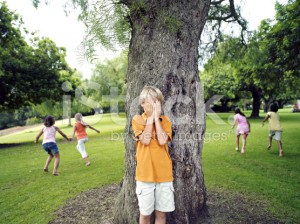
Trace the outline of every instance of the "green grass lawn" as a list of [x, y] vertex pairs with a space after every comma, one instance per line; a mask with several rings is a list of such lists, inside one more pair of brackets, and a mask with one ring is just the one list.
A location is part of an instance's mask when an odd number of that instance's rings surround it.
[[[61, 164], [59, 168], [60, 176], [56, 177], [51, 175], [52, 163], [49, 168], [50, 173], [43, 173], [43, 168], [47, 155], [43, 150], [41, 146], [41, 141], [37, 144], [33, 143], [35, 137], [41, 129], [42, 126], [15, 134], [0, 137], [0, 143], [17, 143], [17, 145], [0, 149], [0, 189], [1, 193], [0, 202], [0, 212], [1, 216], [0, 223], [47, 223], [54, 218], [54, 211], [64, 204], [66, 200], [86, 190], [121, 181], [124, 171], [124, 146], [122, 141], [112, 141], [111, 138], [112, 133], [122, 133], [124, 125], [120, 125], [125, 119], [120, 119], [112, 121], [110, 115], [104, 115], [101, 120], [99, 115], [86, 118], [84, 120], [102, 132], [99, 134], [88, 128], [89, 141], [86, 144], [86, 148], [91, 160], [92, 165], [87, 168], [76, 147], [77, 141], [67, 142], [58, 134], [60, 140], [57, 141], [61, 156]], [[55, 124], [60, 127], [62, 131], [71, 136], [72, 128], [58, 122]]]
[[[290, 109], [284, 109], [279, 111], [283, 128], [282, 140], [284, 153], [284, 158], [279, 157], [279, 152], [277, 143], [273, 140], [273, 148], [269, 151], [267, 150], [268, 140], [268, 123], [263, 128], [261, 124], [262, 119], [250, 119], [251, 131], [247, 139], [246, 154], [244, 155], [235, 151], [235, 129], [231, 130], [232, 120], [227, 118], [232, 118], [233, 114], [226, 113], [218, 115], [223, 119], [225, 124], [216, 124], [210, 119], [208, 114], [206, 137], [203, 152], [203, 167], [205, 178], [205, 183], [208, 190], [216, 189], [220, 188], [232, 191], [237, 191], [258, 199], [267, 201], [270, 211], [275, 215], [287, 223], [298, 223], [300, 219], [300, 144], [299, 136], [300, 130], [300, 113], [290, 113]], [[262, 111], [261, 116], [266, 115]]]
[[[47, 223], [54, 218], [54, 212], [64, 204], [66, 200], [86, 190], [121, 181], [124, 171], [124, 145], [121, 137], [116, 141], [116, 136], [121, 136], [124, 126], [124, 119], [107, 114], [102, 117], [98, 115], [84, 118], [86, 122], [101, 130], [100, 134], [88, 129], [89, 141], [85, 144], [92, 163], [91, 167], [86, 167], [84, 163], [76, 149], [76, 140], [69, 143], [59, 137], [58, 144], [61, 155], [61, 164], [59, 168], [60, 177], [55, 177], [42, 171], [47, 155], [42, 149], [41, 141], [37, 144], [33, 143], [35, 137], [43, 126], [37, 127], [14, 134], [0, 137], [1, 146], [0, 151], [0, 189], [1, 193], [0, 200], [0, 212], [1, 216], [0, 223]], [[283, 141], [284, 157], [280, 159], [277, 144], [273, 142], [273, 147], [270, 151], [266, 150], [268, 130], [268, 125], [261, 127], [261, 119], [250, 120], [252, 128], [247, 141], [246, 154], [243, 156], [235, 151], [235, 130], [231, 130], [231, 122], [229, 118], [233, 114], [218, 114], [223, 120], [225, 124], [215, 124], [208, 114], [206, 135], [203, 153], [203, 168], [207, 190], [222, 190], [240, 192], [256, 199], [266, 201], [271, 212], [287, 223], [295, 223], [300, 221], [300, 171], [299, 164], [300, 154], [299, 150], [300, 114], [292, 113], [287, 110], [280, 110], [282, 125], [284, 129], [282, 141]], [[68, 135], [72, 133], [72, 128], [58, 122], [57, 126]], [[53, 162], [49, 168], [53, 168]]]

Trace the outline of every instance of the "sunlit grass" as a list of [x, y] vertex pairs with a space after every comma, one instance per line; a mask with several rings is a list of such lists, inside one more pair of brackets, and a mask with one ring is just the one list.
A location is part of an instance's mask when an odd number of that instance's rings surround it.
[[[231, 130], [231, 121], [228, 123], [228, 117], [232, 117], [232, 114], [218, 114], [225, 122], [225, 124], [215, 124], [208, 116], [207, 123], [207, 134], [206, 141], [203, 152], [203, 165], [206, 187], [209, 189], [223, 188], [248, 194], [259, 199], [268, 201], [269, 208], [274, 214], [287, 222], [293, 223], [300, 221], [300, 166], [299, 138], [300, 128], [300, 113], [290, 113], [290, 109], [287, 109], [279, 111], [283, 128], [282, 143], [283, 141], [284, 157], [279, 157], [279, 152], [277, 143], [273, 140], [273, 148], [269, 151], [267, 150], [268, 140], [268, 123], [263, 128], [261, 124], [262, 119], [250, 119], [251, 127], [251, 132], [247, 140], [246, 154], [244, 155], [235, 151], [235, 130]], [[213, 134], [220, 137], [212, 138]], [[262, 111], [260, 116], [266, 116]]]
[[[122, 141], [111, 141], [111, 133], [122, 133], [123, 126], [115, 124], [125, 119], [120, 118], [116, 123], [111, 121], [111, 116], [105, 115], [101, 120], [98, 116], [84, 119], [102, 132], [98, 134], [92, 130], [88, 130], [89, 140], [86, 144], [86, 148], [91, 160], [92, 166], [85, 167], [85, 163], [76, 149], [76, 140], [69, 143], [64, 140], [58, 140], [58, 145], [61, 157], [61, 164], [59, 168], [60, 176], [56, 177], [51, 175], [51, 170], [53, 166], [53, 161], [50, 167], [50, 173], [44, 173], [42, 169], [48, 155], [42, 150], [41, 143], [34, 144], [33, 140], [42, 127], [7, 136], [1, 136], [0, 143], [22, 143], [18, 146], [0, 149], [0, 166], [1, 170], [0, 187], [1, 191], [0, 206], [0, 210], [1, 216], [0, 223], [48, 223], [53, 217], [54, 211], [64, 204], [66, 200], [86, 190], [121, 181], [124, 169], [124, 146]], [[69, 135], [71, 134], [72, 128], [58, 122], [55, 124], [60, 127], [62, 131]]]

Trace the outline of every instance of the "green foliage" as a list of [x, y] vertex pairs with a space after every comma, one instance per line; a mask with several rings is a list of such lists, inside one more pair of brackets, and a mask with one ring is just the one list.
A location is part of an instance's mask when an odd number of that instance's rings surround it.
[[[222, 112], [228, 111], [230, 107], [238, 105], [244, 107], [246, 102], [249, 103], [249, 94], [243, 88], [247, 81], [244, 76], [239, 73], [240, 60], [243, 56], [246, 50], [245, 46], [240, 42], [239, 38], [234, 38], [226, 36], [223, 41], [219, 43], [214, 54], [213, 55], [204, 66], [204, 70], [200, 74], [200, 78], [203, 84], [204, 88], [204, 92], [205, 100], [209, 100], [215, 95], [224, 95], [220, 100], [222, 108], [214, 108]], [[248, 99], [243, 101], [245, 102], [241, 102], [242, 99]]]
[[236, 76], [236, 69], [235, 64], [238, 58], [242, 55], [242, 51], [243, 47], [237, 38], [232, 38], [228, 37], [225, 41], [220, 43], [214, 54], [210, 60], [204, 65], [204, 71], [200, 73], [200, 77], [203, 84], [204, 88], [205, 99], [207, 100], [215, 95], [224, 95], [225, 98], [232, 100], [237, 99], [240, 92], [240, 80], [238, 76]]
[[128, 20], [128, 9], [125, 5], [112, 0], [108, 1], [99, 0], [93, 3], [89, 6], [89, 11], [83, 13], [81, 18], [87, 27], [87, 31], [85, 39], [82, 43], [85, 50], [85, 56], [93, 61], [96, 57], [97, 52], [95, 46], [102, 46], [108, 49], [114, 50], [115, 46], [128, 46], [130, 34], [130, 30]]
[[0, 28], [0, 100], [0, 110], [17, 109], [23, 106], [42, 103], [46, 99], [55, 101], [59, 99], [64, 91], [61, 88], [62, 83], [66, 81], [70, 82], [73, 87], [79, 84], [80, 80], [73, 76], [73, 71], [69, 67], [65, 60], [66, 52], [64, 48], [57, 47], [55, 43], [48, 38], [43, 38], [33, 37], [28, 44], [23, 36], [21, 31], [22, 21], [17, 14], [9, 10], [5, 3], [1, 3], [0, 14], [1, 25]]
[[[92, 90], [88, 91], [88, 96], [97, 101], [100, 102], [101, 106], [105, 112], [109, 111], [111, 103], [103, 97], [106, 96], [111, 95], [112, 87], [116, 87], [118, 91], [118, 95], [125, 97], [126, 87], [125, 81], [125, 77], [127, 70], [128, 63], [127, 60], [127, 52], [125, 51], [118, 56], [112, 59], [104, 61], [104, 62], [96, 64], [93, 74], [91, 78], [91, 81], [98, 84], [100, 88], [100, 91], [94, 91]], [[125, 111], [124, 104], [125, 104], [124, 100], [118, 104], [119, 111]]]
[[26, 125], [40, 124], [42, 121], [42, 120], [36, 117], [31, 117], [33, 118], [28, 118], [26, 121]]
[[205, 66], [205, 70], [201, 77], [204, 82], [206, 96], [210, 96], [214, 94], [222, 94], [228, 97], [234, 93], [240, 95], [242, 91], [259, 91], [259, 94], [265, 102], [267, 106], [270, 102], [275, 101], [286, 102], [300, 97], [299, 61], [300, 57], [299, 51], [300, 41], [299, 37], [300, 33], [299, 25], [299, 1], [291, 1], [286, 5], [276, 4], [277, 15], [275, 23], [269, 20], [262, 21], [258, 31], [256, 31], [245, 46], [240, 43], [236, 38], [226, 38], [219, 44], [217, 49], [212, 57]]

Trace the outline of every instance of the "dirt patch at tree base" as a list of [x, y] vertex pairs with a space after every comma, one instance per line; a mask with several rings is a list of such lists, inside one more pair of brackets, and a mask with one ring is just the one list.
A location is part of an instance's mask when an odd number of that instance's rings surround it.
[[[243, 223], [278, 224], [282, 224], [266, 210], [266, 206], [263, 202], [255, 200], [238, 193], [225, 192], [221, 189], [216, 191], [208, 191], [208, 195], [207, 206], [209, 215], [202, 219], [199, 223], [211, 224], [222, 224], [226, 223], [231, 224]], [[113, 184], [97, 189], [93, 189], [80, 194], [74, 198], [67, 201], [66, 205], [56, 212], [56, 219], [49, 223], [53, 224], [62, 224], [60, 223], [69, 224], [113, 224], [112, 212], [116, 197], [119, 191], [119, 187], [117, 184]]]

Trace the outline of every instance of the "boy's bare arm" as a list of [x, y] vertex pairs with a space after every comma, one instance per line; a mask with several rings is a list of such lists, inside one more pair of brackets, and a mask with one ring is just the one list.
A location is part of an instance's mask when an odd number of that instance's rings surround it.
[[270, 117], [270, 115], [267, 115], [262, 122], [262, 126], [264, 126], [265, 121], [267, 121]]
[[168, 136], [164, 130], [161, 125], [160, 119], [161, 113], [161, 102], [159, 101], [155, 101], [157, 102], [153, 103], [154, 112], [154, 116], [156, 131], [157, 138], [160, 145], [164, 145], [166, 144], [168, 140]]
[[161, 125], [161, 123], [159, 119], [158, 119], [154, 121], [156, 122], [155, 123], [157, 138], [160, 145], [164, 145], [168, 142], [168, 138], [169, 138], [167, 134], [164, 130]]
[[153, 116], [149, 117], [148, 117], [146, 122], [146, 126], [144, 130], [139, 136], [139, 140], [142, 144], [147, 145], [149, 145], [151, 140], [152, 135], [153, 121]]
[[37, 143], [39, 139], [42, 135], [43, 134], [43, 130], [41, 130], [41, 132], [36, 136], [35, 143]]

